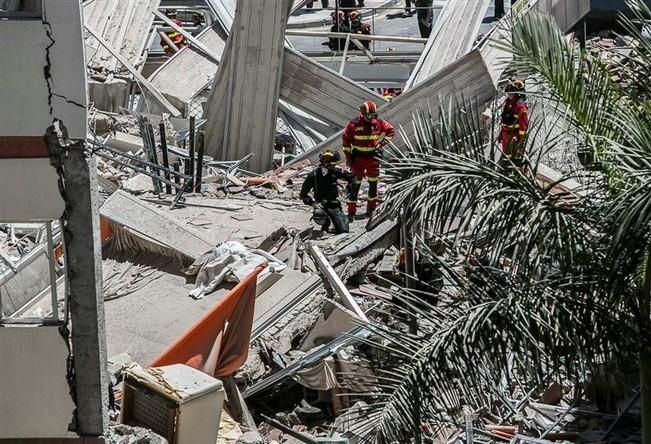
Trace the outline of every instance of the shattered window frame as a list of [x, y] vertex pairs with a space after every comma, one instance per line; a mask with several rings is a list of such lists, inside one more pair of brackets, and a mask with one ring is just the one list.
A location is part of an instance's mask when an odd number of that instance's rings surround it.
[[42, 19], [42, 0], [0, 0], [0, 20], [12, 20], [17, 19], [19, 20]]

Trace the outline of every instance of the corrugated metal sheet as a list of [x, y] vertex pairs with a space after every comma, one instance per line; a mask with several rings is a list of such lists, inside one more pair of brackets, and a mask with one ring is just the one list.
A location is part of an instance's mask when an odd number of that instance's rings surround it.
[[436, 21], [428, 42], [422, 54], [407, 83], [406, 88], [410, 88], [418, 84], [467, 53], [471, 50], [477, 37], [481, 25], [491, 0], [457, 0], [448, 2]]
[[[439, 104], [447, 104], [452, 99], [471, 99], [480, 104], [487, 103], [494, 97], [495, 89], [492, 78], [479, 51], [474, 50], [442, 70], [419, 85], [407, 91], [380, 109], [380, 117], [389, 121], [396, 127], [402, 126], [408, 135], [413, 133], [412, 122], [412, 114], [421, 110], [430, 110], [433, 117], [437, 118]], [[296, 158], [293, 162], [305, 159], [316, 160], [319, 152], [325, 149], [339, 149], [341, 145], [341, 137], [342, 131], [339, 132], [303, 155]], [[394, 143], [399, 146], [405, 145], [399, 134], [394, 139]]]

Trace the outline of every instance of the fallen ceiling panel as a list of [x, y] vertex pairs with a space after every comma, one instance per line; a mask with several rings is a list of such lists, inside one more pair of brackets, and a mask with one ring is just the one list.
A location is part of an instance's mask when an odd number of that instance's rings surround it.
[[[90, 28], [96, 30], [111, 47], [119, 49], [120, 54], [133, 65], [136, 65], [143, 52], [154, 18], [151, 11], [160, 7], [160, 0], [97, 0], [89, 3], [83, 7], [83, 14], [84, 24]], [[124, 69], [106, 48], [102, 47], [95, 39], [89, 38], [86, 50], [87, 63], [90, 68], [96, 70], [114, 72]]]
[[[412, 124], [412, 115], [420, 110], [429, 110], [435, 119], [438, 114], [438, 105], [448, 103], [450, 99], [472, 98], [475, 102], [481, 104], [486, 103], [494, 97], [495, 91], [495, 85], [491, 77], [479, 51], [475, 50], [445, 68], [416, 87], [409, 90], [396, 98], [390, 103], [380, 109], [380, 116], [391, 122], [397, 127], [402, 126], [409, 135]], [[316, 160], [319, 152], [326, 149], [338, 149], [341, 145], [341, 130], [339, 132], [314, 148], [314, 149], [294, 159], [292, 163], [300, 160], [307, 159]], [[393, 140], [399, 146], [404, 144], [399, 136]]]
[[491, 0], [458, 0], [447, 2], [441, 14], [435, 23], [433, 30], [426, 46], [405, 87], [407, 89], [420, 83], [469, 52], [473, 46]]
[[387, 101], [382, 96], [325, 67], [294, 50], [286, 48], [282, 76], [280, 95], [283, 100], [304, 110], [322, 120], [341, 126], [357, 114], [357, 110], [360, 104], [367, 100], [375, 100], [379, 105]]
[[255, 2], [239, 0], [233, 29], [228, 40], [224, 58], [217, 74], [207, 108], [205, 131], [205, 153], [219, 160], [238, 160], [250, 153], [256, 154], [249, 162], [249, 168], [255, 171], [265, 171], [273, 167], [274, 140], [277, 110], [284, 55], [284, 38], [291, 1], [260, 0]]
[[206, 0], [217, 16], [217, 20], [224, 32], [229, 33], [232, 26], [234, 18], [236, 6], [236, 0]]
[[[218, 64], [199, 50], [190, 45], [179, 52], [156, 70], [149, 78], [152, 84], [174, 105], [182, 111], [190, 101], [195, 96], [212, 82], [218, 69]], [[222, 54], [225, 47], [225, 42], [222, 36], [219, 23], [206, 29], [197, 37], [199, 41], [208, 47], [213, 53]], [[150, 102], [149, 107], [158, 107], [157, 102]], [[156, 112], [156, 108], [154, 108], [148, 112]]]

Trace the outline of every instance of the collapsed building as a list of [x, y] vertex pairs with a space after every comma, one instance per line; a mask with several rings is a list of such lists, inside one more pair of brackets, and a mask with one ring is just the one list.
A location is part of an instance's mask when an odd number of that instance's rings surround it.
[[[7, 113], [0, 135], [3, 240], [0, 299], [0, 348], [4, 355], [30, 358], [3, 360], [0, 398], [17, 400], [0, 418], [0, 439], [104, 439], [108, 442], [237, 442], [363, 442], [366, 436], [355, 415], [377, 383], [383, 360], [364, 347], [369, 335], [364, 322], [385, 322], [403, 329], [407, 323], [389, 315], [396, 288], [404, 283], [405, 264], [400, 258], [408, 243], [398, 221], [353, 221], [350, 232], [330, 237], [313, 226], [311, 209], [300, 202], [298, 192], [320, 151], [340, 148], [341, 130], [365, 100], [378, 102], [382, 116], [401, 129], [394, 145], [404, 147], [415, 109], [429, 109], [435, 119], [438, 104], [469, 97], [486, 109], [499, 93], [509, 55], [495, 43], [510, 41], [510, 27], [518, 16], [537, 11], [552, 15], [563, 32], [572, 32], [592, 8], [589, 0], [521, 0], [508, 16], [498, 21], [490, 15], [491, 1], [443, 1], [429, 38], [348, 35], [359, 52], [330, 54], [297, 49], [299, 38], [327, 38], [327, 33], [290, 25], [305, 1], [206, 0], [190, 7], [159, 0], [8, 1], [0, 32], [9, 42], [1, 57], [13, 68], [2, 102], [22, 112]], [[464, 430], [450, 426], [431, 433], [436, 442], [550, 442], [579, 436], [567, 419], [568, 412], [583, 420], [603, 417], [569, 404], [569, 391], [557, 384], [538, 394], [516, 392], [500, 418], [488, 414], [469, 419]], [[418, 50], [362, 51], [362, 39], [417, 46]], [[186, 43], [167, 57], [159, 47], [169, 33], [179, 33]], [[499, 420], [517, 417], [546, 436], [546, 440], [520, 434], [520, 427]], [[553, 182], [558, 164], [539, 172], [539, 180]], [[402, 94], [390, 100], [382, 95], [382, 88], [402, 88]], [[627, 414], [633, 413], [637, 399], [628, 400]], [[378, 9], [393, 2], [376, 2]]]

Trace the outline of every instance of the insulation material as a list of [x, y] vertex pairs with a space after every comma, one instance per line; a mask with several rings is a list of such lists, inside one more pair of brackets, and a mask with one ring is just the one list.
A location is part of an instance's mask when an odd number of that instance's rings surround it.
[[190, 292], [190, 296], [196, 299], [200, 299], [207, 294], [212, 292], [223, 282], [239, 282], [251, 273], [254, 269], [262, 264], [267, 263], [274, 272], [279, 272], [287, 268], [284, 263], [265, 251], [256, 249], [250, 250], [238, 242], [230, 241], [219, 245], [195, 261], [184, 273], [191, 275], [196, 275], [196, 288]]
[[323, 359], [313, 366], [302, 369], [296, 372], [295, 377], [296, 381], [303, 386], [315, 390], [320, 390], [324, 391], [333, 389], [338, 387], [336, 376], [335, 362], [334, 357], [330, 356], [324, 359]]

